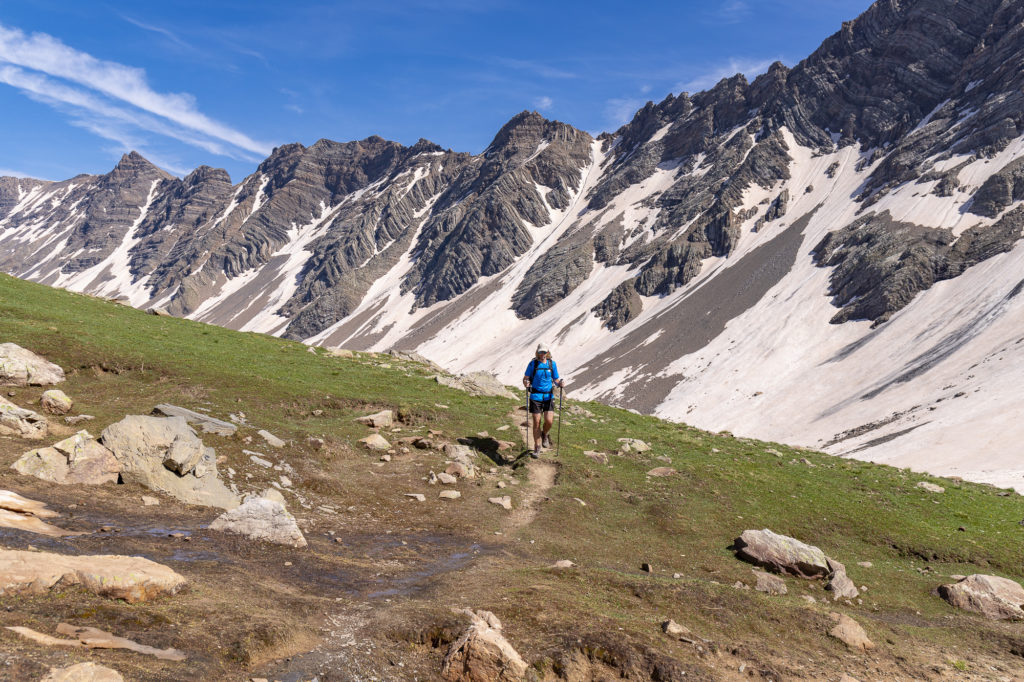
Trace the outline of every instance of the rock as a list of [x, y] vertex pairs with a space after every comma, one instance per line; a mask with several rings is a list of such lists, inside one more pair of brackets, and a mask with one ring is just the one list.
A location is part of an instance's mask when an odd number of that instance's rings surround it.
[[249, 496], [240, 506], [221, 515], [210, 524], [210, 529], [236, 533], [253, 539], [295, 547], [306, 547], [307, 542], [301, 532], [294, 517], [286, 509], [281, 501], [265, 497]]
[[644, 572], [649, 573], [653, 573], [654, 571], [652, 564], [645, 562], [641, 564], [641, 570]]
[[860, 561], [862, 562], [857, 562], [857, 565], [864, 568], [871, 568], [873, 567], [873, 563], [869, 561]]
[[622, 443], [619, 450], [624, 453], [632, 452], [643, 453], [651, 450], [651, 448], [648, 444], [641, 440], [632, 438], [618, 438], [618, 442]]
[[95, 420], [95, 416], [84, 414], [82, 415], [68, 416], [64, 418], [65, 425], [74, 426], [83, 422]]
[[406, 493], [404, 497], [410, 498], [416, 501], [423, 502], [426, 500], [425, 495], [418, 493]]
[[461, 498], [461, 493], [456, 490], [444, 490], [439, 493], [439, 498], [444, 499], [450, 499], [452, 500]]
[[674, 468], [670, 467], [657, 467], [647, 472], [647, 476], [660, 477], [669, 477], [674, 475], [678, 472]]
[[673, 620], [669, 619], [661, 624], [662, 631], [666, 634], [675, 637], [679, 637], [687, 635], [691, 632], [688, 628], [677, 623]]
[[325, 446], [325, 442], [322, 438], [310, 437], [307, 439], [307, 443], [313, 450], [322, 450]]
[[579, 505], [584, 507], [588, 504], [583, 500], [577, 497], [575, 497], [571, 499], [579, 504]]
[[51, 646], [63, 646], [105, 649], [125, 649], [152, 656], [165, 660], [180, 661], [185, 660], [185, 654], [177, 649], [159, 649], [149, 646], [140, 644], [132, 640], [114, 635], [99, 629], [90, 627], [77, 627], [61, 622], [57, 627], [57, 633], [73, 637], [73, 639], [60, 639], [23, 627], [10, 627], [6, 628], [38, 643]]
[[[268, 469], [273, 467], [273, 463], [271, 461], [264, 458], [256, 454], [250, 454], [249, 458], [251, 462], [257, 465]], [[248, 451], [243, 451], [243, 452], [248, 454]]]
[[431, 449], [434, 447], [434, 443], [428, 438], [417, 438], [412, 441], [413, 446], [419, 449]]
[[59, 389], [51, 389], [44, 392], [41, 397], [41, 405], [44, 411], [50, 414], [59, 415], [64, 415], [71, 411], [73, 404], [72, 399]]
[[27, 350], [13, 343], [1, 343], [0, 348], [0, 385], [24, 386], [29, 385], [51, 385], [63, 382], [65, 378], [62, 368]]
[[194, 471], [204, 453], [205, 449], [201, 441], [197, 438], [190, 438], [179, 436], [174, 439], [164, 455], [163, 464], [166, 468], [180, 476], [184, 476]]
[[942, 585], [938, 589], [939, 595], [956, 608], [979, 613], [990, 619], [997, 620], [1024, 620], [1024, 589], [1016, 581], [996, 576], [980, 574], [972, 574], [953, 584]]
[[163, 317], [174, 317], [171, 313], [164, 308], [160, 307], [151, 307], [147, 309], [147, 313], [151, 315]]
[[460, 462], [453, 462], [446, 467], [445, 473], [458, 478], [470, 478], [473, 469]]
[[159, 499], [155, 498], [155, 497], [143, 495], [141, 499], [145, 507], [146, 506], [156, 506], [160, 504]]
[[502, 634], [502, 624], [491, 612], [466, 610], [462, 612], [470, 618], [470, 626], [450, 647], [445, 657], [441, 674], [442, 678], [451, 682], [518, 682], [525, 679], [527, 664]]
[[256, 433], [269, 445], [275, 448], [281, 448], [285, 446], [285, 442], [284, 441], [265, 430], [260, 430]]
[[567, 411], [571, 414], [575, 416], [579, 416], [585, 418], [593, 418], [594, 414], [588, 410], [580, 406], [575, 404], [568, 405]]
[[355, 418], [356, 421], [373, 428], [391, 428], [393, 425], [393, 410], [384, 410], [374, 414]]
[[355, 357], [354, 352], [350, 350], [339, 348], [327, 348], [327, 354], [332, 357], [342, 358], [346, 358], [350, 359]]
[[508, 398], [514, 400], [519, 400], [518, 395], [512, 392], [502, 384], [494, 375], [483, 371], [479, 371], [457, 376], [451, 376], [439, 374], [434, 377], [436, 383], [463, 391], [475, 396], [487, 396]]
[[97, 485], [117, 481], [122, 467], [111, 451], [96, 441], [88, 432], [83, 430], [68, 438], [58, 442], [50, 447], [30, 451], [26, 453], [13, 464], [12, 468], [22, 474], [61, 484], [74, 484]]
[[939, 485], [933, 484], [929, 482], [921, 481], [916, 484], [916, 487], [920, 488], [928, 492], [935, 493], [944, 493], [945, 489]]
[[61, 668], [51, 668], [49, 674], [40, 680], [40, 682], [124, 682], [124, 678], [115, 670], [92, 662], [84, 662]]
[[859, 623], [844, 614], [835, 613], [831, 613], [830, 618], [837, 623], [827, 634], [843, 642], [851, 648], [866, 651], [874, 648], [874, 644], [872, 643]]
[[512, 508], [511, 497], [506, 495], [506, 496], [488, 498], [488, 502], [502, 507], [507, 510], [511, 510]]
[[446, 472], [437, 475], [437, 479], [440, 483], [448, 485], [452, 485], [456, 483], [458, 479], [455, 475], [450, 474]]
[[[131, 415], [106, 428], [101, 435], [102, 444], [111, 451], [122, 467], [121, 475], [124, 480], [139, 483], [153, 490], [165, 493], [186, 503], [232, 509], [238, 506], [240, 500], [217, 478], [216, 453], [212, 448], [204, 447], [196, 434], [183, 417], [159, 417]], [[178, 441], [177, 448], [191, 452], [196, 448], [202, 448], [202, 455], [190, 473], [182, 475], [166, 467], [164, 463], [171, 448]]]
[[237, 431], [237, 426], [232, 423], [217, 419], [204, 414], [169, 404], [158, 404], [153, 411], [153, 415], [158, 416], [173, 417], [177, 416], [183, 418], [191, 425], [198, 427], [202, 432], [227, 437], [233, 436]]
[[48, 432], [49, 425], [45, 417], [25, 408], [20, 407], [0, 396], [0, 435], [12, 435], [31, 440], [36, 440], [44, 438]]
[[359, 442], [364, 444], [368, 448], [372, 450], [387, 450], [391, 448], [391, 444], [383, 437], [379, 434], [375, 433], [359, 440]]
[[20, 593], [43, 594], [56, 585], [81, 585], [87, 590], [101, 596], [133, 603], [176, 593], [186, 583], [186, 579], [168, 567], [144, 558], [112, 555], [90, 555], [68, 556], [46, 552], [0, 549], [0, 594], [16, 594]]
[[831, 573], [826, 556], [819, 548], [805, 544], [793, 538], [765, 530], [746, 530], [734, 541], [738, 558], [775, 572], [790, 574], [806, 578], [825, 577]]
[[830, 558], [827, 558], [827, 563], [831, 571], [826, 588], [834, 593], [833, 600], [846, 599], [853, 599], [859, 596], [859, 591], [851, 579], [847, 576], [845, 566], [841, 563]]
[[550, 567], [556, 569], [568, 569], [573, 568], [577, 565], [570, 560], [563, 559], [556, 562]]
[[25, 498], [13, 492], [5, 490], [0, 490], [0, 527], [17, 529], [52, 537], [60, 537], [85, 534], [65, 530], [50, 524], [41, 519], [60, 516], [55, 512], [48, 509], [44, 503]]
[[279, 479], [281, 486], [285, 488], [290, 488], [293, 484], [290, 478], [285, 475], [281, 475]]
[[445, 444], [443, 451], [446, 457], [456, 463], [461, 464], [465, 467], [466, 473], [462, 478], [474, 478], [476, 473], [474, 461], [476, 456], [473, 450], [468, 446], [461, 444]]
[[603, 465], [607, 465], [609, 461], [607, 454], [603, 452], [591, 451], [584, 451], [584, 456], [593, 461]]
[[753, 570], [756, 580], [755, 590], [766, 593], [770, 595], [783, 595], [787, 594], [788, 590], [784, 580], [780, 577], [763, 571]]
[[380, 460], [382, 462], [390, 462], [392, 458], [390, 454], [385, 454], [381, 455]]

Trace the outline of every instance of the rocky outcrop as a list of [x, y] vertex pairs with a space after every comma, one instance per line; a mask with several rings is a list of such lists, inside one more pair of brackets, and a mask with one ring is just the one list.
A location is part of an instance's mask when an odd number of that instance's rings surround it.
[[51, 668], [49, 673], [39, 682], [124, 682], [124, 678], [115, 670], [92, 662], [84, 662], [60, 668]]
[[101, 435], [102, 444], [110, 450], [121, 464], [123, 479], [168, 494], [186, 503], [232, 509], [238, 506], [239, 500], [218, 478], [215, 450], [205, 446], [183, 417], [164, 418], [133, 415], [107, 427]]
[[990, 619], [997, 620], [1024, 620], [1024, 588], [1015, 581], [997, 576], [975, 574], [966, 577], [956, 583], [943, 585], [938, 588], [939, 595], [956, 608], [979, 613]]
[[827, 576], [832, 572], [824, 552], [818, 548], [787, 536], [777, 534], [767, 529], [744, 531], [734, 544], [738, 558], [775, 572], [793, 575], [805, 578], [819, 578]]
[[65, 530], [41, 520], [56, 517], [60, 514], [46, 508], [46, 504], [23, 497], [11, 491], [0, 490], [0, 527], [17, 529], [51, 537], [60, 537], [82, 534]]
[[66, 485], [76, 484], [95, 485], [118, 481], [122, 466], [113, 453], [94, 439], [89, 432], [83, 430], [68, 438], [58, 442], [49, 447], [33, 450], [26, 453], [10, 467], [19, 473], [44, 480]]
[[33, 411], [20, 407], [0, 396], [0, 435], [12, 435], [31, 440], [38, 440], [46, 437], [49, 430], [49, 425], [45, 417]]
[[605, 324], [607, 328], [613, 331], [624, 326], [642, 311], [643, 305], [633, 280], [628, 280], [619, 285], [600, 303], [592, 309]]
[[197, 412], [169, 404], [158, 404], [153, 411], [153, 415], [167, 417], [183, 417], [189, 424], [198, 428], [204, 433], [208, 433], [225, 437], [232, 437], [237, 431], [237, 425]]
[[253, 539], [295, 547], [305, 547], [307, 543], [294, 517], [287, 510], [282, 501], [264, 496], [250, 496], [238, 507], [227, 512], [216, 519], [210, 525], [210, 529], [229, 532], [246, 536]]
[[488, 372], [478, 371], [456, 376], [441, 374], [435, 376], [435, 381], [439, 384], [469, 393], [470, 395], [500, 397], [510, 399], [518, 399], [518, 396], [505, 387], [494, 375]]
[[68, 556], [46, 552], [0, 549], [0, 594], [43, 594], [59, 583], [64, 586], [77, 585], [100, 596], [128, 601], [134, 603], [174, 594], [186, 584], [186, 579], [167, 567], [144, 558], [109, 555], [90, 555]]
[[17, 386], [34, 385], [39, 386], [56, 384], [65, 381], [64, 370], [57, 365], [48, 361], [32, 352], [12, 343], [1, 343], [0, 348], [0, 385], [10, 385]]
[[518, 682], [525, 679], [527, 664], [504, 636], [501, 622], [493, 613], [486, 611], [474, 611], [466, 609], [461, 612], [470, 619], [470, 625], [456, 641], [452, 643], [445, 657], [441, 673], [442, 679], [452, 682]]

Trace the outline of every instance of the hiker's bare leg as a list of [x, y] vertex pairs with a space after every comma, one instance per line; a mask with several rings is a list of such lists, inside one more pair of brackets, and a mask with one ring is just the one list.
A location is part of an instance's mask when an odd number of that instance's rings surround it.
[[535, 413], [530, 415], [532, 419], [533, 439], [533, 443], [539, 443], [542, 436], [541, 429], [541, 413]]
[[543, 435], [546, 436], [550, 431], [553, 425], [554, 413], [553, 411], [548, 411], [544, 413], [544, 422]]

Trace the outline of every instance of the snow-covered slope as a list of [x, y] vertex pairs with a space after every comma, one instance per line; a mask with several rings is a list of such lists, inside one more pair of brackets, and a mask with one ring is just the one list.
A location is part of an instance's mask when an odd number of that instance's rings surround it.
[[0, 178], [0, 267], [11, 274], [226, 326], [348, 348], [414, 350], [456, 371], [490, 370], [515, 385], [538, 338], [552, 344], [577, 397], [597, 399], [716, 429], [1024, 489], [1024, 470], [1013, 445], [1024, 437], [1015, 388], [1024, 382], [1024, 297], [1024, 93], [1024, 6], [1009, 0], [879, 2], [791, 70], [778, 63], [751, 84], [738, 75], [705, 92], [647, 104], [624, 128], [598, 138], [533, 113], [516, 115], [478, 156], [447, 151], [423, 140], [410, 148], [380, 139], [282, 146], [237, 186], [221, 171], [205, 167], [177, 180], [131, 153], [110, 174], [53, 182]]

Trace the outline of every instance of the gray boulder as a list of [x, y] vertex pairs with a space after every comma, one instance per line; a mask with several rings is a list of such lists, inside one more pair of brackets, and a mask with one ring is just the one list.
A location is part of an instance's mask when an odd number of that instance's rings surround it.
[[52, 446], [27, 452], [10, 467], [24, 475], [29, 475], [44, 480], [66, 485], [73, 484], [98, 485], [110, 482], [116, 482], [122, 467], [111, 451], [95, 440], [88, 431], [83, 430], [68, 438], [58, 442]]
[[827, 563], [831, 571], [826, 588], [834, 593], [833, 600], [857, 598], [860, 593], [853, 581], [847, 576], [844, 564], [827, 557]]
[[47, 435], [49, 426], [45, 417], [33, 411], [18, 406], [4, 398], [0, 396], [0, 435], [12, 435], [32, 440], [41, 439]]
[[972, 574], [953, 584], [942, 585], [938, 589], [939, 595], [956, 608], [980, 613], [991, 620], [1024, 620], [1024, 590], [1018, 582], [1001, 577], [981, 574]]
[[434, 377], [436, 382], [447, 387], [464, 391], [475, 396], [483, 396], [500, 397], [518, 400], [518, 396], [505, 387], [495, 376], [487, 372], [479, 371], [457, 376], [451, 376], [440, 374]]
[[210, 525], [211, 529], [235, 533], [259, 540], [296, 547], [305, 547], [307, 542], [301, 532], [294, 517], [286, 509], [278, 493], [275, 500], [265, 496], [249, 496], [242, 505], [221, 515]]
[[239, 505], [239, 500], [218, 478], [215, 450], [203, 446], [202, 442], [183, 417], [158, 417], [131, 415], [105, 429], [100, 440], [114, 455], [123, 467], [122, 476], [125, 481], [137, 482], [151, 489], [166, 493], [186, 503], [232, 509]]
[[0, 348], [0, 385], [13, 385], [17, 386], [34, 385], [50, 385], [59, 383], [65, 380], [63, 368], [13, 343], [1, 343]]
[[41, 397], [41, 405], [44, 411], [50, 414], [61, 415], [67, 414], [73, 408], [73, 400], [62, 391], [58, 389], [51, 389], [44, 392]]
[[735, 542], [737, 556], [741, 559], [762, 567], [773, 572], [793, 575], [806, 578], [825, 577], [832, 573], [827, 558], [822, 550], [790, 537], [777, 534], [767, 529], [761, 530], [745, 530]]

